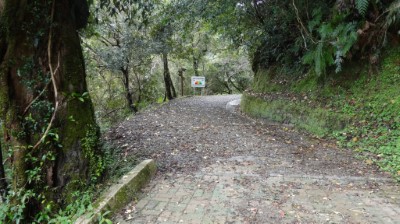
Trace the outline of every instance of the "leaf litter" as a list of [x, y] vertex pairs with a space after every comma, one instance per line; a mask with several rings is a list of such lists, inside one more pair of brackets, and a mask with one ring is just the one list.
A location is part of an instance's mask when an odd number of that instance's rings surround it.
[[[106, 140], [112, 143], [119, 151], [121, 158], [133, 156], [139, 160], [151, 158], [155, 160], [158, 166], [158, 173], [156, 178], [171, 179], [178, 175], [189, 175], [202, 170], [206, 170], [214, 164], [229, 164], [233, 158], [255, 158], [251, 161], [243, 161], [235, 159], [232, 172], [239, 172], [241, 166], [250, 167], [255, 167], [252, 172], [265, 178], [261, 183], [266, 188], [261, 191], [271, 196], [272, 205], [275, 211], [267, 216], [262, 208], [251, 205], [235, 205], [241, 216], [246, 217], [249, 223], [261, 223], [275, 221], [283, 223], [329, 223], [333, 220], [350, 223], [359, 221], [353, 213], [364, 214], [349, 208], [346, 212], [338, 210], [333, 203], [338, 203], [333, 196], [309, 188], [326, 189], [333, 194], [337, 192], [346, 192], [350, 195], [358, 191], [373, 194], [386, 191], [399, 193], [398, 185], [391, 179], [389, 174], [380, 171], [369, 161], [358, 160], [352, 151], [337, 148], [334, 142], [313, 137], [295, 130], [293, 127], [248, 117], [238, 111], [233, 113], [225, 110], [226, 103], [239, 98], [239, 94], [223, 96], [189, 97], [173, 100], [159, 107], [146, 110], [128, 119], [109, 131], [106, 136]], [[234, 182], [247, 188], [254, 187], [254, 178], [239, 178]], [[317, 203], [332, 204], [332, 209], [324, 214], [312, 205]], [[392, 201], [398, 202], [400, 198], [392, 196]], [[362, 197], [362, 194], [355, 194], [351, 197]], [[290, 181], [284, 180], [285, 176], [289, 177]], [[347, 212], [351, 212], [346, 216], [342, 214]], [[300, 200], [293, 203], [293, 199]], [[400, 210], [398, 205], [394, 209]], [[131, 209], [129, 214], [135, 212]]]

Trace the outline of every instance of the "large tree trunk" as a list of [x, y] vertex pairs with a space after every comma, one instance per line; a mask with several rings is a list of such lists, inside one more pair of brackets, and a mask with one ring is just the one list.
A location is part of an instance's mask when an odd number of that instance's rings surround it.
[[177, 97], [176, 91], [173, 84], [170, 74], [168, 63], [168, 55], [167, 53], [163, 53], [162, 56], [164, 68], [164, 80], [165, 84], [166, 96], [169, 100], [171, 100]]
[[[0, 192], [3, 197], [6, 195], [8, 184], [5, 178], [5, 174], [3, 160], [3, 154], [1, 142], [0, 140], [0, 179], [1, 177], [0, 186]], [[2, 62], [7, 49], [7, 45], [5, 37], [6, 33], [6, 30], [1, 25], [2, 23], [0, 22], [0, 63]], [[5, 2], [2, 0], [0, 0], [0, 20], [1, 22], [4, 6]], [[1, 105], [2, 99], [2, 89], [1, 91], [2, 86], [0, 85], [0, 103]], [[0, 83], [1, 85], [2, 80], [1, 73], [1, 69], [0, 71]], [[0, 108], [0, 112], [2, 112], [2, 109]]]
[[[0, 0], [3, 4], [4, 10], [0, 19], [0, 27], [3, 31], [0, 37], [0, 100], [0, 112], [6, 144], [13, 148], [12, 162], [13, 176], [12, 190], [17, 191], [23, 189], [32, 190], [39, 195], [45, 196], [46, 200], [42, 203], [34, 197], [30, 199], [25, 212], [28, 221], [39, 210], [48, 203], [52, 201], [61, 206], [74, 200], [72, 192], [79, 190], [89, 183], [93, 174], [99, 174], [100, 169], [98, 165], [101, 159], [99, 155], [97, 146], [99, 131], [95, 121], [94, 110], [90, 99], [87, 95], [86, 77], [83, 56], [77, 29], [84, 27], [87, 23], [88, 11], [86, 0], [53, 0], [55, 4], [49, 4], [50, 1]], [[40, 167], [39, 180], [32, 180], [27, 171]], [[43, 164], [36, 162], [31, 157], [42, 159], [45, 154], [49, 158], [55, 158], [45, 160]], [[56, 119], [50, 119], [54, 113]], [[45, 134], [46, 138], [40, 139]]]

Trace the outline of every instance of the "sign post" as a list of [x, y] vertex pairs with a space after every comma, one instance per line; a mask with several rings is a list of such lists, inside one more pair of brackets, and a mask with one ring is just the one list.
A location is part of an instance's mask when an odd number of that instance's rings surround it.
[[[194, 91], [194, 96], [195, 94], [195, 89], [197, 88], [205, 88], [206, 83], [205, 78], [206, 77], [198, 76], [192, 76], [191, 79], [191, 86], [193, 87]], [[201, 90], [201, 94], [202, 96], [202, 91], [203, 89]]]

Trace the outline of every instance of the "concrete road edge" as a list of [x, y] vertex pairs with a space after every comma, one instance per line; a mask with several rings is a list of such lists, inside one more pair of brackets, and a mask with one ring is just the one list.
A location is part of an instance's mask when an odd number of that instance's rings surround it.
[[120, 210], [130, 202], [134, 200], [137, 195], [137, 193], [143, 186], [149, 182], [156, 172], [156, 165], [153, 159], [148, 159], [150, 160], [145, 160], [138, 165], [131, 171], [122, 177], [117, 183], [110, 187], [108, 191], [103, 194], [97, 201], [94, 205], [95, 210], [89, 213], [91, 214], [86, 214], [78, 218], [75, 222], [75, 224], [88, 224], [97, 223], [99, 218], [100, 214], [108, 211], [112, 214]]

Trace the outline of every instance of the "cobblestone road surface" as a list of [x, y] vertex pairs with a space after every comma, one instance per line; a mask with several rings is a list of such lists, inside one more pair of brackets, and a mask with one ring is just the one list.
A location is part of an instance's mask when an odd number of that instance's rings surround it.
[[138, 200], [130, 204], [113, 218], [115, 223], [296, 223], [400, 223], [400, 189], [398, 184], [387, 175], [361, 159], [356, 159], [350, 151], [336, 148], [332, 143], [305, 136], [285, 126], [254, 121], [239, 114], [228, 112], [225, 108], [226, 103], [241, 96], [224, 96], [193, 97], [173, 101], [163, 107], [145, 112], [121, 124], [111, 135], [122, 135], [114, 140], [115, 144], [126, 147], [125, 153], [134, 153], [139, 156], [156, 159], [161, 171], [143, 191]]

